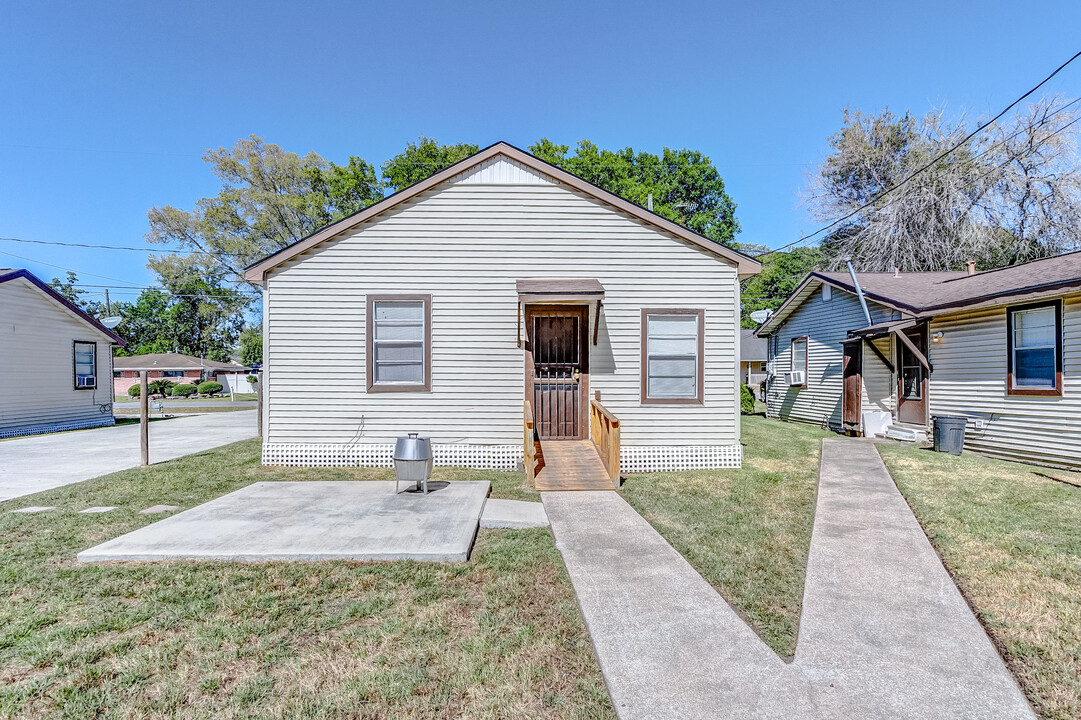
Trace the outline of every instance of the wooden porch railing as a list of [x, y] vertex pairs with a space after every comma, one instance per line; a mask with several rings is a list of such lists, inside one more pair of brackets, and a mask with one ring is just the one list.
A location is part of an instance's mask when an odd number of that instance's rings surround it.
[[534, 418], [531, 404], [527, 399], [524, 403], [523, 424], [524, 458], [524, 467], [528, 483], [531, 488], [535, 485], [536, 471], [537, 466], [534, 427]]
[[590, 415], [591, 431], [590, 436], [607, 471], [610, 480], [618, 487], [620, 475], [620, 421], [600, 403], [600, 391], [597, 391], [595, 397], [590, 404]]

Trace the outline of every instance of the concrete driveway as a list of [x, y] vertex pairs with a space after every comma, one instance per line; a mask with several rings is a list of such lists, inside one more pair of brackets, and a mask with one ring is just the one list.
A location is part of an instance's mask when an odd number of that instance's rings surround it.
[[[21, 438], [0, 442], [0, 502], [134, 467], [140, 465], [139, 425], [133, 424], [121, 426]], [[184, 417], [152, 422], [149, 427], [151, 463], [158, 463], [253, 437], [258, 434], [256, 411], [236, 411]]]

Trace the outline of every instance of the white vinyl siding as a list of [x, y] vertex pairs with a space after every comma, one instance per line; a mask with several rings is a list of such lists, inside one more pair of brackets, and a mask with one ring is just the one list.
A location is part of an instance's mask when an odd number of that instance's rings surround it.
[[[890, 368], [865, 343], [863, 348], [862, 365], [862, 373], [863, 385], [861, 389], [863, 412], [888, 412], [892, 414], [896, 407], [894, 377]], [[872, 340], [874, 345], [891, 364], [895, 364], [895, 357], [893, 337], [889, 336]]]
[[[854, 294], [833, 287], [830, 300], [826, 301], [820, 291], [815, 290], [791, 313], [769, 339], [769, 376], [767, 391], [767, 416], [839, 428], [841, 424], [843, 381], [843, 342], [849, 331], [865, 327], [867, 323], [858, 299]], [[798, 357], [793, 365], [792, 340], [807, 336], [807, 365], [806, 388], [792, 387], [786, 382], [784, 373], [792, 369], [803, 370]], [[868, 300], [874, 323], [893, 318], [893, 310]], [[865, 364], [871, 352], [865, 348]]]
[[[606, 290], [598, 328], [594, 302], [589, 313], [589, 391], [601, 390], [603, 404], [620, 419], [623, 445], [731, 445], [738, 442], [738, 279], [736, 269], [710, 253], [627, 216], [600, 201], [550, 181], [543, 184], [496, 185], [467, 182], [442, 185], [293, 260], [267, 275], [264, 307], [267, 405], [266, 440], [270, 443], [386, 443], [407, 432], [427, 433], [434, 443], [521, 444], [525, 351], [519, 344], [517, 279], [552, 277], [597, 278]], [[365, 394], [366, 295], [431, 293], [431, 391], [426, 393]], [[651, 306], [705, 309], [703, 405], [642, 405], [641, 400], [641, 309]]]
[[647, 317], [647, 371], [646, 375], [647, 399], [696, 399], [698, 395], [698, 347], [699, 319], [697, 315], [656, 314], [650, 313]]
[[[1077, 424], [1081, 414], [1081, 293], [1064, 298], [1062, 316], [1063, 396], [1008, 395], [1006, 387], [1007, 363], [1006, 308], [1000, 307], [941, 316], [932, 319], [930, 334], [942, 333], [941, 341], [930, 345], [929, 359], [934, 368], [929, 380], [930, 415], [961, 415], [969, 418], [965, 442], [966, 448], [1015, 460], [1081, 467], [1081, 435]], [[984, 424], [984, 428], [975, 428], [977, 418]]]
[[96, 346], [96, 378], [108, 378], [112, 373], [110, 340], [27, 280], [20, 278], [0, 283], [0, 305], [3, 309], [3, 321], [0, 328], [0, 430], [92, 421], [111, 422], [112, 387], [110, 382], [98, 382], [95, 389], [76, 390], [74, 351], [76, 341], [92, 341]]

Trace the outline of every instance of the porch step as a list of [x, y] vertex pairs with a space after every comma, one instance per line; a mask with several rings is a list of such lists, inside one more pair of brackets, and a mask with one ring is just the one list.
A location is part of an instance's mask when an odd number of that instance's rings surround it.
[[535, 478], [535, 488], [540, 491], [593, 490], [615, 490], [615, 484], [609, 477], [593, 443], [589, 439], [579, 441], [543, 441], [543, 449], [545, 466]]

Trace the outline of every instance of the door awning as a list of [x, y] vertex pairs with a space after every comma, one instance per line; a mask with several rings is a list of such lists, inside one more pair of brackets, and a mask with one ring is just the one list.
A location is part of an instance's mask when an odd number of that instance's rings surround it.
[[597, 346], [602, 301], [606, 292], [599, 280], [592, 278], [531, 278], [517, 280], [516, 285], [518, 296], [518, 346], [522, 347], [522, 306], [531, 303], [576, 303], [589, 304], [596, 303], [592, 344]]
[[532, 278], [516, 280], [516, 286], [520, 302], [527, 303], [579, 301], [587, 303], [604, 298], [605, 291], [603, 285], [595, 278]]

